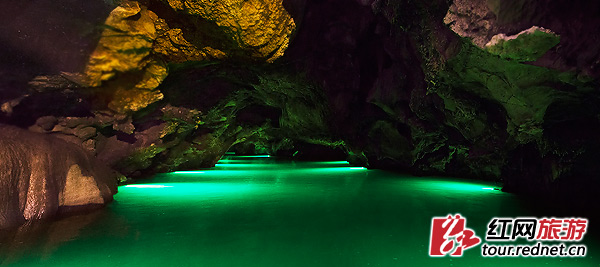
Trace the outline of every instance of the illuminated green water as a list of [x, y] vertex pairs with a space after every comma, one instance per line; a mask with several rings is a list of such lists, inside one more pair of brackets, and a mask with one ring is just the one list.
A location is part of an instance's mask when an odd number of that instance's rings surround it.
[[417, 178], [384, 171], [352, 167], [345, 162], [279, 162], [272, 158], [228, 157], [214, 169], [158, 175], [147, 183], [120, 187], [114, 203], [105, 209], [91, 214], [71, 217], [54, 222], [33, 226], [9, 237], [0, 247], [0, 264], [10, 266], [50, 265], [55, 266], [475, 266], [498, 265], [523, 266], [597, 266], [599, 247], [588, 237], [588, 256], [584, 258], [481, 258], [479, 246], [466, 251], [462, 258], [429, 258], [428, 251], [431, 218], [458, 212], [467, 218], [467, 226], [475, 230], [477, 236], [484, 237], [487, 223], [494, 216], [512, 217], [530, 215], [541, 216], [533, 211], [526, 211], [514, 196], [490, 189], [495, 185], [439, 178]]

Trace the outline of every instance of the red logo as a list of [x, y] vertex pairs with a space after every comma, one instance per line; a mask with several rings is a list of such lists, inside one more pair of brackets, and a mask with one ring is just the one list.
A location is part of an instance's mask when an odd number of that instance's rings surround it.
[[466, 219], [459, 214], [455, 214], [453, 218], [451, 214], [446, 217], [434, 217], [432, 220], [430, 246], [429, 255], [431, 256], [438, 257], [447, 255], [454, 256], [462, 256], [463, 251], [475, 246], [481, 242], [481, 239], [475, 235], [475, 233], [472, 229], [466, 228]]
[[536, 239], [543, 240], [557, 240], [580, 241], [583, 237], [586, 231], [587, 223], [588, 223], [587, 219], [575, 218], [556, 219], [556, 218], [545, 218], [538, 220], [540, 227]]

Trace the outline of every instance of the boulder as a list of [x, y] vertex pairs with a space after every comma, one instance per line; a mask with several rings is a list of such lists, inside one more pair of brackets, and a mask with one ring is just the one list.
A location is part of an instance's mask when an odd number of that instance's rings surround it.
[[57, 138], [20, 129], [15, 127], [0, 125], [0, 181], [0, 229], [17, 226], [29, 220], [44, 219], [50, 218], [58, 214], [98, 207], [110, 202], [117, 190], [115, 174], [87, 153], [80, 147]]

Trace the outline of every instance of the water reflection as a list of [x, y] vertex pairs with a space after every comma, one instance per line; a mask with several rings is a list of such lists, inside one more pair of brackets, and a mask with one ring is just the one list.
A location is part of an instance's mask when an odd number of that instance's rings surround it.
[[542, 265], [552, 266], [587, 265], [598, 264], [593, 254], [599, 247], [590, 240], [586, 241], [591, 255], [584, 259], [537, 258], [497, 259], [482, 259], [478, 248], [468, 251], [462, 259], [431, 259], [427, 255], [431, 217], [458, 212], [467, 217], [469, 227], [482, 236], [490, 219], [495, 216], [539, 216], [536, 211], [522, 208], [520, 200], [509, 194], [484, 188], [495, 188], [495, 184], [456, 179], [415, 177], [377, 170], [355, 169], [346, 162], [286, 162], [271, 158], [256, 158], [228, 156], [228, 161], [221, 161], [216, 168], [191, 172], [181, 172], [158, 175], [142, 184], [121, 187], [114, 203], [102, 211], [22, 229], [2, 241], [3, 265], [34, 265], [38, 264], [107, 266], [120, 265], [153, 265], [179, 266], [183, 265], [232, 266], [349, 266], [456, 265], [477, 266], [498, 264], [519, 266]]
[[92, 223], [98, 220], [101, 215], [102, 211], [95, 211], [87, 214], [71, 216], [53, 222], [43, 221], [30, 221], [15, 230], [0, 232], [0, 264], [5, 265], [12, 265], [18, 262], [18, 260], [24, 257], [31, 257], [33, 252], [35, 251], [36, 256], [44, 260], [50, 259], [53, 252], [63, 243], [77, 239], [81, 234], [81, 230]]

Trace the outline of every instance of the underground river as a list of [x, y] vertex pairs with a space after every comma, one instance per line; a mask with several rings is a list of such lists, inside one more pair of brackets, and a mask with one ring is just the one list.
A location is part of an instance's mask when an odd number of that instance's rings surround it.
[[353, 167], [344, 161], [326, 162], [301, 162], [281, 161], [268, 157], [246, 157], [228, 155], [214, 168], [206, 170], [160, 174], [142, 184], [121, 186], [114, 202], [106, 208], [90, 214], [69, 217], [50, 223], [33, 224], [0, 240], [0, 266], [29, 266], [40, 265], [65, 266], [433, 266], [598, 266], [599, 245], [589, 233], [583, 240], [588, 250], [586, 258], [482, 258], [480, 245], [467, 250], [461, 258], [430, 258], [428, 254], [431, 222], [432, 217], [458, 213], [467, 218], [467, 226], [483, 239], [487, 230], [487, 223], [494, 217], [545, 216], [537, 211], [525, 209], [517, 197], [494, 189], [498, 185], [468, 180], [428, 177], [414, 177], [391, 172]]

